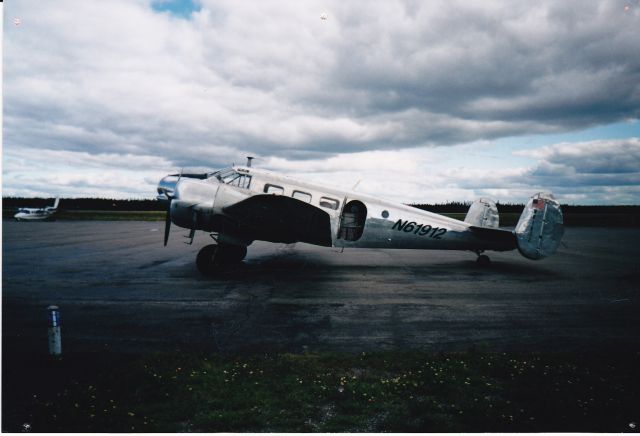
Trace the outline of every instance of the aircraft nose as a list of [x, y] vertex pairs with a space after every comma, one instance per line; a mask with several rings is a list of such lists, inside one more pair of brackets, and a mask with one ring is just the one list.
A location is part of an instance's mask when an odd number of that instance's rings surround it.
[[175, 194], [176, 186], [179, 179], [178, 175], [172, 174], [174, 175], [168, 175], [162, 178], [159, 182], [157, 189], [158, 195], [156, 199], [162, 202], [166, 202], [174, 198]]
[[187, 228], [194, 228], [201, 220], [198, 215], [201, 214], [201, 210], [212, 210], [219, 185], [216, 183], [212, 184], [201, 180], [185, 178], [182, 178], [175, 186], [171, 203], [171, 219], [174, 224]]
[[194, 204], [203, 203], [213, 203], [217, 191], [218, 185], [217, 183], [213, 184], [202, 180], [186, 178], [182, 178], [174, 184], [171, 193], [173, 199], [184, 201]]

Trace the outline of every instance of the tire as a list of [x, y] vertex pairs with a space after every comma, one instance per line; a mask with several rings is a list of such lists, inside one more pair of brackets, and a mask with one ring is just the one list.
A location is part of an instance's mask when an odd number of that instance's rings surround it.
[[237, 245], [225, 244], [219, 244], [218, 247], [218, 251], [215, 256], [215, 264], [223, 266], [230, 266], [238, 263], [242, 261], [246, 255], [247, 251], [246, 247]]
[[482, 267], [488, 267], [491, 263], [491, 262], [490, 258], [486, 255], [479, 255], [477, 259], [477, 264]]
[[196, 265], [198, 269], [202, 274], [207, 275], [212, 275], [216, 270], [215, 258], [218, 250], [218, 245], [212, 244], [204, 247], [199, 251], [196, 260]]
[[233, 245], [227, 244], [213, 244], [205, 246], [201, 249], [197, 256], [196, 261], [197, 268], [202, 274], [210, 276], [220, 271], [225, 267], [231, 266], [242, 261], [246, 255], [248, 249], [244, 246]]

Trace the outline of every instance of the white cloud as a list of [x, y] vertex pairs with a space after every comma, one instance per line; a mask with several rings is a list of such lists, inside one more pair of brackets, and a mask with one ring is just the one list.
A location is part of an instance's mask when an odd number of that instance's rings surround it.
[[[41, 154], [59, 164], [67, 151], [76, 154], [64, 165], [65, 171], [77, 171], [94, 190], [108, 181], [95, 176], [119, 167], [112, 177], [135, 177], [140, 163], [156, 155], [161, 161], [148, 161], [148, 167], [223, 166], [248, 154], [260, 156], [273, 167], [301, 169], [350, 184], [347, 160], [364, 165], [362, 189], [384, 190], [386, 185], [372, 176], [403, 167], [396, 189], [419, 202], [418, 196], [457, 197], [476, 192], [475, 180], [484, 181], [495, 190], [502, 181], [517, 184], [508, 172], [483, 177], [484, 166], [465, 169], [466, 178], [458, 178], [452, 167], [429, 166], [446, 152], [428, 152], [428, 147], [450, 146], [453, 155], [463, 143], [517, 135], [567, 131], [640, 117], [640, 48], [636, 42], [640, 5], [626, 12], [617, 0], [559, 3], [549, 0], [533, 4], [492, 1], [475, 4], [457, 1], [411, 2], [267, 1], [255, 3], [205, 0], [189, 20], [154, 11], [149, 0], [116, 0], [109, 2], [62, 0], [57, 2], [13, 1], [5, 8], [5, 17], [21, 17], [21, 26], [5, 26], [4, 48], [5, 148], [5, 192], [30, 192], [46, 188], [32, 168], [41, 164], [30, 157]], [[589, 184], [595, 179], [579, 178], [581, 171], [594, 172], [596, 163], [568, 166], [578, 173], [572, 180]], [[628, 161], [603, 161], [590, 151], [601, 171], [628, 166]], [[142, 191], [116, 183], [109, 191], [124, 196]], [[9, 159], [19, 159], [27, 166], [18, 179]], [[72, 192], [80, 192], [73, 178], [57, 180]], [[537, 167], [540, 176], [562, 164], [552, 162]], [[441, 185], [450, 191], [433, 191]], [[324, 10], [329, 19], [319, 19]]]
[[94, 155], [84, 152], [52, 150], [38, 150], [37, 155], [31, 150], [5, 150], [3, 164], [3, 196], [35, 196], [46, 197], [57, 195], [68, 197], [153, 198], [158, 180], [173, 169], [170, 162], [160, 157], [154, 156], [107, 154]]

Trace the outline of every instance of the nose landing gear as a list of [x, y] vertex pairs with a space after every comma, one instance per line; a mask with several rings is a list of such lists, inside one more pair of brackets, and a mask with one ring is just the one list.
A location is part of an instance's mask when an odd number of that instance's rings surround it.
[[212, 244], [204, 247], [200, 250], [196, 258], [196, 265], [199, 271], [205, 275], [211, 276], [218, 272], [223, 271], [224, 269], [240, 262], [245, 258], [248, 249], [244, 246], [228, 244]]

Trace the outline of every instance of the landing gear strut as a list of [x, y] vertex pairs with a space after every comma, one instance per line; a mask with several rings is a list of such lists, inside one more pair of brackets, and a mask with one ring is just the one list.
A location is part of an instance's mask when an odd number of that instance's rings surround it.
[[482, 251], [475, 252], [478, 256], [476, 261], [478, 266], [483, 267], [487, 267], [491, 264], [491, 260], [490, 259], [487, 255], [482, 254], [481, 255]]
[[212, 275], [222, 270], [226, 267], [239, 263], [243, 260], [247, 252], [247, 248], [243, 246], [227, 244], [212, 244], [204, 247], [200, 250], [196, 258], [196, 264], [199, 271], [205, 275]]

